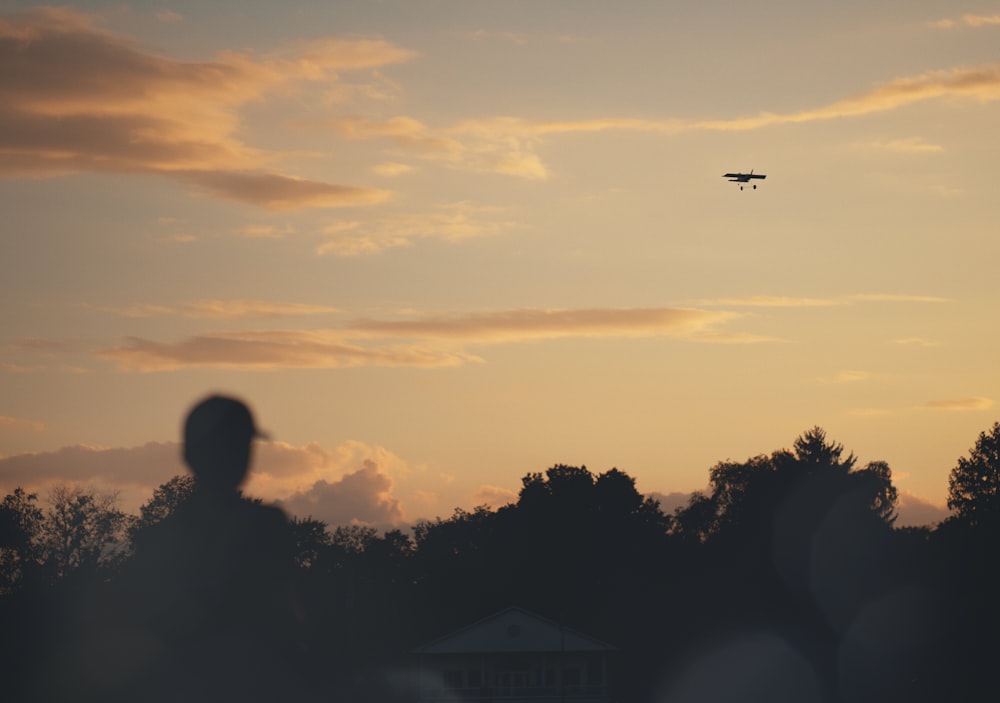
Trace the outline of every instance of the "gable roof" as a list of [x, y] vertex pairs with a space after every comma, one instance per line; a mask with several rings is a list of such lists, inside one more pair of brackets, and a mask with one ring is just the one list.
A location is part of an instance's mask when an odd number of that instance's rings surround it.
[[552, 621], [519, 608], [512, 606], [469, 625], [414, 649], [412, 653], [425, 654], [508, 652], [611, 651], [614, 647], [597, 639], [570, 629]]

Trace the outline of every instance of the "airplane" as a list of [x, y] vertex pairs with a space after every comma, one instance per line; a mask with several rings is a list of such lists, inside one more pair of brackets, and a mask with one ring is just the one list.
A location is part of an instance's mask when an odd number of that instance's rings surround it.
[[[723, 175], [723, 177], [730, 179], [731, 182], [736, 182], [741, 183], [740, 188], [743, 191], [743, 183], [748, 183], [752, 179], [763, 179], [767, 176], [763, 174], [754, 174], [752, 169], [749, 174], [741, 173], [728, 173]], [[757, 189], [757, 185], [753, 184], [753, 189]]]

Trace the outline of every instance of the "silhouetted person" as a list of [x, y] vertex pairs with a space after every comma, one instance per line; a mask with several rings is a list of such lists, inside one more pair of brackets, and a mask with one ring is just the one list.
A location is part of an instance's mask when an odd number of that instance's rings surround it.
[[243, 497], [239, 489], [249, 470], [253, 440], [261, 435], [246, 404], [229, 397], [211, 396], [194, 405], [184, 424], [184, 459], [195, 479], [195, 491], [166, 518], [136, 535], [134, 557], [123, 575], [119, 589], [128, 612], [127, 625], [111, 654], [118, 662], [106, 662], [105, 666], [121, 665], [123, 681], [114, 683], [115, 698], [160, 701], [222, 701], [303, 700], [304, 683], [298, 671], [297, 629], [299, 625], [294, 590], [294, 538], [283, 511]]

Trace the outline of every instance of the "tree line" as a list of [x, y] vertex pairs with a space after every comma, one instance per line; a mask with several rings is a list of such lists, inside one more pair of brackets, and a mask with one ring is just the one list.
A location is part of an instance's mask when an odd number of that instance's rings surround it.
[[[709, 486], [671, 514], [636, 489], [634, 478], [615, 468], [597, 474], [582, 466], [559, 465], [523, 476], [517, 500], [496, 509], [483, 506], [386, 532], [364, 525], [331, 526], [310, 517], [291, 519], [297, 596], [303, 614], [302, 657], [321, 689], [373, 700], [407, 696], [393, 686], [411, 648], [514, 604], [609, 642], [617, 648], [612, 681], [618, 700], [653, 701], [723, 699], [732, 686], [742, 700], [818, 700], [822, 701], [973, 700], [992, 689], [1000, 620], [998, 552], [1000, 545], [1000, 423], [995, 423], [951, 469], [948, 494], [949, 518], [934, 526], [895, 528], [898, 497], [889, 465], [879, 460], [863, 464], [817, 426], [801, 434], [791, 447], [739, 461], [722, 461], [709, 470]], [[119, 510], [114, 497], [67, 486], [54, 489], [46, 504], [18, 487], [0, 502], [0, 654], [8, 672], [3, 687], [15, 701], [47, 667], [71, 666], [60, 647], [76, 633], [105, 626], [87, 605], [128, 565], [134, 542], [190, 499], [195, 487], [192, 477], [178, 476], [158, 487], [136, 516]], [[115, 666], [96, 655], [86, 666]]]

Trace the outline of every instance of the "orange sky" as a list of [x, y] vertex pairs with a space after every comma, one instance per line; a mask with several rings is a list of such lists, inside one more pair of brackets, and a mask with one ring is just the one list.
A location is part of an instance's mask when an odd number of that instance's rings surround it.
[[[561, 463], [626, 470], [644, 492], [664, 495], [702, 489], [713, 463], [774, 451], [817, 424], [865, 461], [888, 460], [911, 523], [940, 518], [950, 469], [997, 417], [996, 233], [1000, 14], [986, 2], [842, 3], [813, 8], [790, 2], [716, 2], [688, 8], [653, 2], [356, 2], [124, 4], [98, 1], [55, 8], [13, 2], [0, 8], [0, 188], [4, 330], [0, 344], [0, 490], [71, 480], [119, 492], [132, 511], [159, 484], [181, 471], [176, 442], [183, 413], [198, 397], [217, 389], [245, 397], [276, 440], [260, 446], [252, 492], [323, 520], [393, 525], [511, 499], [523, 474]], [[753, 168], [769, 178], [742, 192], [720, 174]]]

